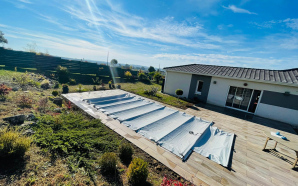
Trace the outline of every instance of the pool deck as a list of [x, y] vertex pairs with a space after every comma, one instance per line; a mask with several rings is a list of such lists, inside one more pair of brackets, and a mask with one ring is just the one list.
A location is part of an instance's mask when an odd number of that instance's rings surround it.
[[[108, 90], [101, 91], [78, 93], [73, 93], [61, 95], [82, 109], [87, 113], [95, 118], [101, 119], [104, 124], [137, 146], [157, 160], [165, 165], [178, 174], [196, 185], [294, 185], [298, 186], [298, 165], [295, 170], [291, 168], [296, 156], [295, 152], [284, 146], [278, 144], [276, 150], [272, 150], [262, 151], [267, 137], [263, 133], [263, 131], [279, 131], [284, 135], [298, 140], [298, 136], [290, 125], [240, 112], [210, 105], [200, 104], [185, 110], [178, 109], [168, 105], [164, 105], [204, 119], [209, 121], [213, 121], [215, 126], [225, 131], [234, 133], [236, 135], [230, 170], [204, 157], [194, 151], [185, 163], [177, 156], [165, 150], [123, 125], [117, 120], [115, 120], [98, 111], [90, 105], [80, 101], [84, 98], [92, 98], [102, 96], [109, 96], [126, 93], [128, 93], [122, 90]], [[266, 148], [273, 148], [274, 142], [269, 140]], [[157, 101], [149, 100], [153, 102]]]

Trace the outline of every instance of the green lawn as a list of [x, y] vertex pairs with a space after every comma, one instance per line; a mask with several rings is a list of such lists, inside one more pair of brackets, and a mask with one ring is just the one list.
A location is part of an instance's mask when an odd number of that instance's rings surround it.
[[121, 85], [121, 89], [122, 89], [129, 92], [137, 94], [144, 97], [164, 103], [170, 105], [180, 108], [185, 109], [188, 107], [192, 106], [193, 104], [183, 100], [178, 100], [176, 97], [165, 94], [163, 94], [159, 92], [158, 91], [157, 96], [151, 96], [144, 93], [144, 90], [153, 87], [158, 87], [160, 92], [161, 88], [161, 85], [157, 84], [154, 83], [150, 85], [141, 82], [137, 82], [135, 83], [117, 83]]

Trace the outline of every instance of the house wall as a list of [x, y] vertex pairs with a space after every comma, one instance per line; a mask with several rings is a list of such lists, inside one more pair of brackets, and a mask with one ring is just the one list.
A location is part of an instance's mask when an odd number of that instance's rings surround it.
[[[207, 102], [207, 99], [210, 85], [211, 79], [213, 77], [209, 76], [197, 75], [193, 74], [191, 80], [189, 91], [188, 98], [190, 99], [194, 99], [194, 97], [197, 97], [200, 101], [205, 102]], [[201, 95], [196, 95], [195, 93], [197, 88], [197, 84], [198, 80], [203, 81], [203, 85], [201, 93]]]
[[[264, 101], [262, 101], [263, 97], [261, 97], [260, 103], [258, 105], [255, 115], [272, 119], [292, 124], [298, 126], [298, 110], [294, 107], [290, 105], [286, 109], [284, 103], [286, 99], [287, 104], [291, 102], [296, 102], [295, 98], [297, 99], [298, 92], [298, 88], [289, 86], [277, 85], [262, 83], [253, 82], [240, 80], [236, 80], [224, 78], [212, 77], [208, 96], [207, 103], [208, 103], [224, 107], [225, 105], [228, 92], [230, 86], [242, 87], [247, 88], [259, 90], [263, 90]], [[284, 91], [289, 91], [291, 95], [287, 96], [283, 95]], [[274, 100], [274, 99], [284, 98], [282, 102]], [[243, 86], [244, 82], [248, 84], [248, 86]], [[212, 83], [216, 80], [216, 84]], [[276, 97], [271, 95], [279, 95]]]
[[192, 74], [181, 73], [177, 72], [167, 72], [166, 77], [164, 88], [164, 93], [166, 93], [171, 95], [175, 95], [175, 91], [178, 89], [182, 89], [183, 90], [183, 94], [182, 97], [188, 97], [189, 93], [189, 89], [191, 81], [192, 75]]

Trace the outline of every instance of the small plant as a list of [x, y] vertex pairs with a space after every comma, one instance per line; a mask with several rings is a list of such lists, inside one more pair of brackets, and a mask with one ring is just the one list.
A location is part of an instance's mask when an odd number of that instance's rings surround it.
[[15, 66], [14, 71], [17, 72], [17, 67], [16, 68]]
[[66, 106], [68, 110], [71, 110], [72, 106], [71, 102], [69, 101], [65, 103]]
[[76, 85], [77, 84], [75, 79], [71, 79], [70, 77], [69, 82], [69, 84], [72, 85]]
[[131, 160], [132, 158], [133, 153], [133, 149], [129, 143], [124, 143], [120, 144], [118, 151], [119, 151], [119, 156], [122, 161], [127, 162]]
[[6, 98], [6, 97], [12, 89], [3, 84], [1, 84], [0, 87], [0, 100], [5, 100]]
[[33, 101], [33, 100], [30, 94], [25, 93], [20, 95], [19, 95], [16, 101], [18, 105], [19, 106], [23, 108], [27, 107], [28, 108], [32, 107]]
[[55, 90], [53, 92], [52, 90], [52, 95], [56, 97], [59, 93], [57, 92], [59, 91]]
[[82, 84], [79, 84], [78, 87], [78, 91], [81, 92], [82, 92]]
[[157, 88], [159, 87], [151, 87], [151, 89], [145, 89], [144, 92], [145, 94], [153, 96], [156, 96], [159, 89]]
[[144, 159], [139, 158], [135, 158], [131, 163], [129, 166], [127, 174], [129, 182], [133, 185], [139, 185], [145, 183], [149, 173], [147, 166], [148, 166], [148, 163], [143, 160]]
[[45, 113], [46, 109], [48, 105], [48, 98], [47, 97], [45, 98], [40, 99], [40, 101], [38, 103], [38, 108], [40, 112]]
[[67, 94], [69, 92], [69, 88], [68, 85], [65, 84], [62, 86], [63, 94]]
[[47, 80], [43, 80], [41, 83], [40, 87], [44, 89], [49, 89], [50, 87], [50, 82]]
[[95, 86], [94, 84], [93, 89], [95, 92], [97, 88], [96, 89], [96, 85]]
[[175, 93], [178, 97], [178, 101], [179, 99], [179, 97], [183, 95], [183, 90], [181, 89], [177, 89], [175, 92]]
[[124, 74], [124, 75], [127, 79], [131, 79], [132, 75], [130, 71], [126, 71]]
[[16, 83], [23, 89], [21, 90], [25, 90], [27, 86], [29, 83], [29, 78], [27, 74], [21, 74], [23, 75], [16, 76], [15, 79]]
[[111, 152], [106, 152], [108, 153], [104, 153], [101, 158], [99, 163], [101, 167], [101, 171], [105, 173], [115, 173], [117, 166], [116, 168], [117, 162], [117, 157], [115, 153]]
[[99, 77], [96, 77], [94, 80], [92, 77], [93, 83], [94, 85], [98, 85], [102, 84], [102, 80], [99, 80]]
[[164, 176], [163, 180], [160, 186], [188, 186], [187, 183], [183, 184], [181, 182], [174, 180], [168, 179], [167, 176]]
[[31, 141], [32, 143], [32, 138], [24, 136], [22, 136], [20, 132], [17, 131], [12, 129], [5, 128], [1, 130], [0, 131], [0, 157], [23, 157], [25, 153], [30, 147]]

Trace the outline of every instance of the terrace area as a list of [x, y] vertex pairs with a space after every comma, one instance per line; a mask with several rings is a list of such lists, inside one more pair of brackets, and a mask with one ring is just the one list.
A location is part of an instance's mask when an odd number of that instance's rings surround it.
[[[113, 130], [168, 167], [186, 179], [197, 185], [298, 185], [298, 174], [297, 169], [291, 169], [293, 163], [296, 157], [295, 152], [284, 146], [278, 144], [276, 150], [272, 150], [262, 151], [266, 138], [263, 131], [279, 131], [285, 136], [298, 140], [296, 133], [290, 125], [283, 123], [254, 116], [209, 105], [199, 104], [185, 110], [180, 109], [180, 111], [196, 116], [209, 121], [213, 121], [218, 128], [236, 134], [230, 170], [194, 152], [191, 155], [184, 163], [180, 158], [158, 146], [120, 123], [119, 121], [112, 119], [81, 100], [101, 96], [111, 96], [126, 93], [124, 90], [109, 90], [104, 91], [65, 94], [64, 97], [72, 102], [93, 117], [101, 119], [104, 124]], [[266, 148], [273, 148], [274, 143], [270, 140]], [[175, 107], [159, 103], [171, 108]]]

